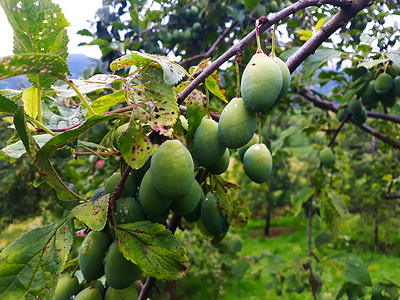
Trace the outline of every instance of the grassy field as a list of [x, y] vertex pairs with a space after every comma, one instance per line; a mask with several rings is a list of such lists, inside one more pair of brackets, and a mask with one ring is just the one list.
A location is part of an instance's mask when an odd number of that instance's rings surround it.
[[[235, 235], [239, 235], [242, 245], [242, 249], [238, 256], [248, 258], [251, 263], [244, 276], [239, 280], [221, 280], [221, 282], [214, 282], [198, 273], [191, 277], [190, 269], [187, 276], [173, 284], [175, 291], [184, 290], [184, 294], [172, 296], [163, 296], [162, 299], [225, 299], [229, 300], [242, 299], [291, 299], [295, 300], [306, 299], [312, 299], [311, 292], [306, 289], [302, 294], [288, 293], [283, 289], [281, 295], [277, 295], [274, 289], [266, 289], [266, 285], [271, 281], [270, 271], [276, 266], [275, 256], [279, 257], [288, 265], [301, 265], [307, 258], [307, 235], [306, 220], [290, 217], [286, 217], [273, 222], [272, 237], [263, 236], [264, 220], [252, 220], [246, 228], [239, 230], [231, 230]], [[400, 257], [388, 256], [370, 252], [360, 251], [354, 254], [362, 258], [368, 266], [373, 286], [384, 280], [382, 275], [386, 276], [397, 282], [400, 282], [400, 274], [398, 266], [400, 266]], [[321, 293], [321, 299], [334, 299], [345, 279], [343, 278], [342, 273], [332, 266], [329, 261], [323, 261], [319, 264], [324, 268], [322, 275], [323, 286]], [[0, 234], [0, 248], [3, 248], [24, 232], [40, 225], [42, 218], [35, 218], [23, 223], [11, 225]], [[254, 256], [260, 259], [254, 264]]]
[[[276, 267], [275, 255], [284, 261], [286, 265], [302, 267], [302, 263], [307, 260], [307, 235], [306, 220], [301, 221], [297, 218], [290, 217], [281, 219], [273, 225], [272, 230], [273, 237], [263, 237], [264, 220], [252, 220], [244, 230], [232, 230], [240, 235], [242, 243], [241, 256], [249, 257], [263, 257], [249, 268], [242, 280], [228, 280], [222, 283], [211, 282], [206, 279], [188, 275], [182, 279], [176, 288], [192, 292], [188, 295], [181, 295], [176, 299], [224, 299], [228, 300], [251, 299], [283, 299], [304, 300], [313, 299], [311, 291], [306, 289], [300, 294], [294, 292], [288, 293], [283, 289], [281, 295], [277, 295], [275, 290], [265, 288], [271, 280], [270, 270]], [[373, 286], [382, 281], [387, 283], [381, 275], [387, 276], [396, 282], [400, 282], [400, 274], [399, 270], [400, 258], [364, 251], [351, 253], [361, 258], [368, 266]], [[343, 270], [339, 270], [332, 265], [331, 260], [323, 260], [318, 264], [323, 267], [322, 277], [323, 285], [319, 299], [334, 299], [345, 281], [343, 277]], [[214, 284], [224, 284], [216, 289]], [[342, 252], [334, 251], [331, 255]], [[319, 268], [313, 265], [314, 270]], [[323, 258], [322, 253], [319, 258]]]

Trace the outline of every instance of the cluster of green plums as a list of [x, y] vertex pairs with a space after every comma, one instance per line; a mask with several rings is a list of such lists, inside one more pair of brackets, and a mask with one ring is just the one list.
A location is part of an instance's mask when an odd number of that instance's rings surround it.
[[63, 275], [59, 280], [53, 296], [52, 300], [104, 300], [115, 300], [138, 299], [138, 291], [135, 283], [126, 288], [122, 289], [116, 289], [111, 286], [110, 287], [106, 281], [106, 286], [99, 280], [94, 281], [90, 283], [84, 281], [80, 283], [78, 279], [75, 275]]
[[199, 164], [207, 169], [210, 173], [221, 174], [227, 169], [229, 162], [229, 149], [239, 149], [240, 156], [246, 175], [253, 181], [257, 183], [264, 183], [270, 175], [272, 170], [272, 158], [270, 152], [264, 143], [259, 143], [258, 138], [255, 134], [258, 122], [258, 113], [262, 113], [272, 107], [277, 100], [285, 96], [289, 88], [290, 82], [290, 73], [284, 62], [277, 57], [272, 58], [258, 51], [251, 59], [244, 71], [241, 82], [241, 91], [242, 97], [233, 98], [225, 107], [220, 116], [218, 123], [210, 118], [204, 118], [194, 134], [194, 157]]
[[[91, 231], [84, 240], [79, 249], [79, 264], [80, 270], [85, 280], [80, 285], [77, 276], [66, 275], [60, 278], [54, 293], [53, 300], [67, 300], [74, 295], [76, 300], [100, 300], [104, 299], [108, 300], [137, 299], [138, 293], [134, 282], [139, 279], [142, 273], [139, 267], [125, 258], [118, 248], [117, 242], [112, 240], [108, 234], [102, 231]], [[105, 275], [106, 282], [106, 289], [99, 279]]]
[[396, 98], [400, 96], [400, 66], [393, 64], [380, 69], [383, 70], [378, 74], [374, 71], [370, 71], [363, 67], [357, 69], [353, 75], [354, 82], [358, 79], [366, 82], [362, 89], [357, 93], [364, 107], [368, 109], [372, 109], [377, 108], [380, 102], [385, 107], [393, 107], [396, 103]]
[[202, 26], [198, 19], [200, 11], [198, 7], [193, 5], [185, 8], [179, 7], [174, 14], [169, 15], [168, 28], [169, 29], [163, 28], [160, 31], [160, 37], [163, 42], [167, 44], [175, 44], [183, 42], [188, 42], [197, 39], [199, 36]]

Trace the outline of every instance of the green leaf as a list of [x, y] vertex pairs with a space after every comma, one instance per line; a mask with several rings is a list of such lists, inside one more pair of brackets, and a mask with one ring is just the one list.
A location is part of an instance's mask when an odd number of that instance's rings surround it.
[[94, 83], [101, 84], [106, 86], [116, 82], [121, 82], [125, 81], [125, 78], [117, 75], [107, 74], [97, 74], [83, 81], [90, 83]]
[[187, 254], [185, 250], [173, 234], [163, 225], [146, 221], [129, 224], [118, 225], [115, 229], [116, 240], [118, 241], [119, 247], [125, 258], [138, 265], [145, 273], [158, 279], [174, 280], [180, 278], [185, 275], [186, 266], [184, 265], [187, 261]]
[[283, 145], [287, 138], [294, 134], [298, 134], [303, 128], [304, 130], [304, 126], [300, 125], [293, 125], [291, 126], [280, 133], [279, 138], [280, 139], [271, 142], [271, 151], [272, 155], [275, 155], [277, 152]]
[[[57, 150], [57, 146], [54, 142], [54, 138], [49, 140], [42, 148], [40, 148], [31, 134], [28, 129], [26, 121], [23, 107], [19, 107], [14, 115], [14, 124], [21, 140], [24, 145], [27, 152], [30, 155], [43, 179], [55, 190], [59, 199], [65, 201], [75, 201], [86, 200], [69, 189], [68, 187], [61, 179], [48, 159], [50, 154], [39, 151], [45, 147], [50, 152]], [[49, 143], [51, 144], [46, 147]]]
[[103, 229], [106, 223], [107, 219], [108, 207], [110, 196], [110, 194], [106, 194], [93, 202], [87, 202], [79, 205], [73, 208], [72, 211], [73, 215], [88, 226], [90, 228], [95, 231], [99, 231]]
[[394, 51], [387, 53], [387, 57], [394, 63], [399, 66], [400, 66], [400, 52], [399, 50], [395, 50], [397, 51]]
[[[153, 144], [145, 133], [140, 125], [136, 124], [135, 120], [131, 119], [128, 127], [126, 131], [123, 131], [118, 140], [119, 145], [123, 156], [125, 160], [133, 169], [137, 169], [141, 168], [154, 152], [157, 148], [157, 145]], [[135, 115], [132, 113], [132, 117]]]
[[344, 282], [342, 286], [337, 295], [335, 299], [337, 300], [341, 299], [344, 295], [347, 295], [347, 299], [363, 299], [367, 292], [364, 286], [358, 285], [360, 284], [355, 284], [351, 282]]
[[321, 27], [327, 19], [327, 17], [322, 17], [324, 18], [319, 19], [316, 25], [315, 26], [315, 32], [317, 32]]
[[146, 70], [141, 73], [136, 77], [131, 77], [131, 80], [136, 79], [140, 81], [140, 85], [136, 85], [132, 83], [124, 85], [125, 91], [127, 92], [130, 103], [134, 103], [136, 107], [134, 111], [138, 119], [144, 124], [148, 123], [151, 128], [162, 135], [169, 137], [172, 136], [173, 127], [179, 115], [179, 108], [176, 99], [175, 93], [172, 87], [164, 82], [160, 69], [150, 65]]
[[[18, 141], [18, 142], [11, 144], [4, 148], [0, 151], [0, 159], [6, 159], [10, 162], [14, 162], [19, 158], [26, 153], [26, 149], [22, 142], [23, 141]], [[37, 135], [33, 136], [34, 140], [35, 140], [39, 147], [41, 147], [50, 140], [53, 136], [49, 134], [40, 134], [42, 135]]]
[[333, 206], [340, 216], [343, 217], [347, 215], [348, 215], [349, 212], [347, 206], [342, 197], [334, 192], [328, 192], [329, 198]]
[[242, 228], [246, 226], [249, 220], [250, 216], [250, 212], [247, 207], [243, 207], [235, 206], [230, 199], [227, 194], [227, 190], [231, 187], [233, 188], [237, 188], [237, 186], [232, 186], [228, 183], [224, 187], [225, 189], [219, 185], [217, 187], [216, 195], [218, 198], [218, 205], [220, 209], [222, 214], [225, 218], [233, 227], [238, 228]]
[[294, 195], [291, 195], [291, 203], [294, 211], [294, 215], [297, 216], [301, 211], [303, 203], [304, 203], [313, 195], [314, 191], [314, 189], [312, 188], [304, 188], [300, 190]]
[[68, 68], [67, 62], [63, 58], [58, 55], [54, 54], [38, 54], [33, 53], [29, 54], [22, 54], [0, 58], [0, 80], [17, 76], [21, 75], [34, 74], [38, 75], [40, 74], [58, 78], [59, 79], [64, 79], [68, 75], [70, 75]]
[[197, 106], [191, 105], [193, 106], [188, 106], [187, 112], [188, 128], [188, 132], [186, 136], [187, 144], [188, 142], [188, 147], [191, 149], [193, 145], [193, 137], [203, 118], [207, 113], [207, 109], [205, 107], [201, 106]]
[[90, 31], [86, 29], [81, 29], [83, 30], [80, 30], [76, 33], [83, 36], [88, 36], [93, 37], [93, 35]]
[[37, 228], [25, 234], [1, 252], [0, 257], [0, 299], [51, 299], [51, 294], [54, 290], [57, 281], [58, 275], [67, 259], [73, 240], [73, 222], [68, 219], [61, 220], [52, 224]]
[[303, 76], [302, 80], [305, 80], [309, 78], [313, 75], [316, 70], [328, 61], [332, 59], [340, 56], [342, 52], [336, 50], [330, 49], [320, 49], [315, 51], [315, 53], [311, 55], [304, 61], [303, 66], [302, 72]]
[[[89, 82], [85, 80], [79, 79], [71, 79], [71, 80], [75, 85], [80, 92], [84, 95], [95, 91], [107, 89], [111, 89], [109, 86], [103, 83]], [[59, 88], [56, 86], [51, 87], [57, 92], [57, 96], [60, 98], [76, 97], [77, 95], [76, 91], [74, 90], [68, 85], [67, 88]]]
[[313, 34], [311, 30], [296, 30], [295, 33], [297, 33], [301, 35], [300, 38], [300, 40], [304, 41], [309, 40], [312, 36]]
[[221, 79], [220, 78], [220, 74], [215, 71], [214, 73], [206, 78], [205, 83], [206, 87], [210, 90], [209, 91], [220, 99], [227, 103], [229, 102], [226, 99], [225, 92], [226, 91], [221, 88], [220, 83]]
[[117, 92], [100, 97], [94, 101], [91, 105], [94, 111], [98, 114], [102, 114], [109, 111], [110, 108], [125, 101], [125, 96], [124, 91], [117, 91]]
[[27, 153], [31, 156], [35, 156], [37, 152], [39, 149], [39, 147], [36, 142], [33, 138], [28, 129], [28, 126], [26, 121], [24, 109], [23, 107], [19, 107], [14, 115], [14, 124], [20, 138], [22, 142], [25, 147]]
[[38, 92], [37, 94], [38, 89], [34, 86], [24, 90], [22, 94], [22, 99], [24, 106], [25, 113], [29, 116], [35, 119], [37, 116], [39, 111], [38, 100]]
[[244, 4], [246, 8], [246, 10], [250, 12], [251, 11], [256, 7], [259, 2], [258, 0], [244, 0]]
[[136, 71], [138, 74], [150, 66], [150, 65], [160, 67], [163, 71], [163, 79], [168, 85], [172, 85], [177, 83], [186, 75], [186, 71], [182, 67], [175, 63], [171, 61], [166, 57], [133, 51], [129, 54], [121, 57], [117, 59], [111, 63], [110, 67], [113, 72], [127, 67], [136, 66]]
[[335, 259], [342, 262], [346, 264], [346, 269], [343, 275], [344, 278], [353, 283], [358, 284], [364, 286], [372, 286], [372, 284], [370, 276], [367, 265], [363, 262], [361, 258], [358, 257], [351, 254], [343, 253], [338, 253], [327, 258], [330, 259]]
[[358, 64], [357, 67], [357, 68], [364, 67], [368, 69], [370, 69], [377, 65], [385, 62], [389, 60], [388, 58], [380, 58], [382, 59], [377, 59], [369, 61], [366, 61]]
[[118, 117], [118, 115], [111, 114], [106, 116], [100, 115], [93, 116], [88, 119], [82, 124], [78, 127], [74, 129], [66, 131], [56, 136], [51, 139], [38, 151], [37, 156], [38, 161], [44, 161], [48, 159], [51, 155], [64, 146], [77, 138], [84, 132], [88, 129], [97, 124]]
[[[60, 6], [47, 0], [30, 1], [8, 0], [1, 0], [1, 4], [14, 31], [14, 54], [28, 54], [29, 57], [38, 53], [58, 56], [65, 62], [68, 55], [68, 36], [65, 27], [70, 26], [62, 13]], [[29, 80], [37, 86], [43, 88], [50, 87], [55, 81], [55, 77], [60, 78], [53, 74], [55, 65], [50, 61], [37, 62], [41, 65], [43, 72], [24, 72], [27, 74], [41, 74], [37, 76], [28, 76]], [[29, 63], [27, 62], [21, 65], [21, 63], [15, 64], [16, 68], [25, 67]], [[68, 73], [68, 68], [58, 70], [57, 74], [61, 73], [63, 74]], [[32, 57], [31, 62], [36, 64], [36, 57]], [[54, 68], [53, 72], [46, 72], [50, 68]]]
[[0, 112], [9, 113], [10, 113], [14, 114], [18, 108], [19, 107], [15, 102], [4, 96], [0, 94]]

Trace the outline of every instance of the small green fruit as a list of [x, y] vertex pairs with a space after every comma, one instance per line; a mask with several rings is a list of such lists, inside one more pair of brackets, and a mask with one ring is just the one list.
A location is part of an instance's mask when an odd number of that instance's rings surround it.
[[200, 125], [195, 132], [193, 145], [194, 147], [194, 156], [198, 163], [203, 166], [207, 166], [215, 164], [223, 155], [225, 153], [226, 147], [218, 137], [218, 123], [211, 119], [203, 118]]
[[60, 278], [55, 289], [55, 291], [52, 299], [55, 300], [63, 300], [68, 299], [73, 296], [79, 293], [80, 289], [80, 287], [79, 282], [76, 276], [70, 277], [72, 276], [67, 275]]
[[158, 147], [152, 157], [150, 169], [151, 171], [151, 179], [154, 186], [163, 196], [172, 199], [178, 197], [182, 197], [190, 192], [194, 177], [194, 164], [190, 153], [184, 145], [179, 140], [168, 140]]
[[225, 107], [221, 113], [218, 125], [218, 137], [228, 148], [233, 149], [241, 147], [245, 145], [251, 139], [255, 132], [257, 128], [257, 113], [251, 111], [247, 109], [243, 102], [243, 98], [233, 98]]
[[216, 174], [218, 175], [223, 173], [228, 169], [230, 160], [230, 152], [227, 148], [223, 156], [218, 160], [216, 164], [209, 166], [206, 169], [212, 174]]
[[393, 64], [393, 66], [398, 76], [399, 74], [400, 76], [400, 66], [396, 64]]
[[394, 89], [392, 88], [389, 92], [384, 94], [380, 95], [380, 100], [383, 105], [383, 106], [388, 107], [393, 107], [396, 103], [396, 95]]
[[282, 99], [287, 93], [289, 89], [290, 85], [291, 77], [290, 72], [286, 64], [279, 58], [278, 57], [274, 57], [274, 60], [278, 65], [281, 71], [282, 75], [283, 82], [282, 83], [282, 88], [277, 100]]
[[[129, 174], [126, 181], [125, 182], [123, 190], [121, 192], [120, 196], [125, 197], [136, 197], [137, 188], [137, 184], [135, 178], [132, 174]], [[108, 178], [105, 184], [104, 189], [104, 193], [107, 194], [112, 193], [114, 192], [115, 188], [121, 179], [121, 175], [119, 172], [115, 172]]]
[[393, 85], [393, 77], [386, 73], [382, 73], [377, 77], [375, 81], [374, 86], [376, 92], [381, 95], [386, 93], [389, 92]]
[[344, 118], [347, 112], [347, 109], [345, 108], [339, 108], [337, 115], [337, 117], [339, 121], [343, 121]]
[[366, 122], [367, 118], [367, 113], [363, 106], [362, 109], [359, 114], [357, 114], [353, 116], [353, 121], [356, 125], [360, 126]]
[[272, 167], [273, 163], [271, 154], [266, 145], [262, 144], [253, 144], [245, 153], [243, 159], [243, 167], [246, 174], [252, 182], [261, 183], [266, 182], [272, 171]]
[[201, 23], [197, 22], [195, 22], [192, 27], [193, 30], [196, 31], [200, 31], [201, 29]]
[[206, 196], [206, 197], [202, 204], [201, 211], [201, 220], [203, 224], [205, 229], [210, 233], [215, 236], [219, 235], [228, 231], [229, 225], [223, 216], [218, 206], [218, 197], [210, 192]]
[[105, 195], [105, 189], [104, 187], [99, 189], [98, 189], [94, 191], [93, 195], [91, 196], [90, 201], [94, 202], [95, 201], [99, 199], [100, 198]]
[[140, 268], [135, 264], [125, 258], [123, 254], [119, 250], [117, 242], [113, 242], [108, 251], [106, 256], [105, 269], [105, 274], [107, 282], [111, 287], [118, 289], [123, 289], [127, 288], [140, 278], [142, 272]]
[[164, 224], [168, 218], [170, 211], [170, 210], [168, 207], [166, 210], [159, 213], [145, 213], [146, 217], [146, 220], [151, 221], [149, 222], [155, 223]]
[[360, 101], [356, 98], [352, 98], [349, 102], [348, 104], [347, 111], [353, 116], [360, 114], [363, 108], [363, 107]]
[[124, 289], [116, 289], [111, 286], [109, 286], [105, 295], [105, 300], [130, 300], [130, 299], [134, 300], [138, 299], [138, 292], [135, 287], [133, 283], [132, 285]]
[[248, 149], [249, 148], [253, 145], [259, 143], [259, 136], [256, 134], [254, 134], [252, 138], [247, 144], [242, 147], [238, 149], [239, 160], [243, 162], [243, 157], [245, 153]]
[[106, 233], [102, 232], [95, 231], [91, 231], [86, 237], [79, 248], [79, 252], [78, 256], [80, 269], [84, 278], [88, 280], [94, 280], [99, 278], [104, 275], [104, 269], [103, 260], [105, 256], [106, 251], [110, 244], [110, 240]]
[[329, 166], [333, 164], [335, 160], [335, 157], [330, 147], [325, 147], [320, 151], [319, 158], [321, 163], [327, 166]]
[[191, 32], [190, 28], [188, 28], [184, 31], [183, 36], [184, 36], [184, 40], [188, 42], [189, 41], [191, 40]]
[[178, 215], [183, 216], [190, 214], [195, 209], [198, 204], [200, 200], [204, 195], [203, 191], [197, 180], [193, 180], [193, 183], [190, 192], [186, 195], [184, 197], [176, 198], [173, 200], [170, 206], [171, 210]]
[[194, 210], [189, 214], [184, 216], [185, 220], [190, 223], [195, 222], [198, 220], [199, 220], [201, 213], [201, 207], [202, 203], [205, 199], [204, 192], [198, 204]]
[[133, 169], [131, 172], [131, 173], [134, 177], [135, 181], [139, 187], [143, 178], [145, 174], [150, 167], [151, 161], [151, 157], [150, 157], [141, 168], [137, 169]]
[[103, 298], [100, 291], [95, 287], [94, 288], [90, 287], [86, 288], [77, 294], [74, 300], [102, 300]]
[[[139, 190], [139, 201], [141, 206], [145, 213], [145, 215], [150, 214], [159, 214], [166, 210], [169, 206], [172, 201], [172, 198], [167, 198], [159, 193], [152, 183], [151, 169], [149, 169], [144, 176], [141, 184]], [[193, 174], [192, 177], [193, 179]]]
[[113, 143], [115, 148], [119, 149], [119, 147], [118, 140], [123, 131], [124, 131], [128, 128], [129, 124], [130, 123], [126, 123], [120, 126], [115, 130]]
[[281, 70], [278, 65], [274, 60], [263, 53], [255, 53], [244, 70], [241, 82], [241, 93], [245, 105], [249, 110], [257, 112], [263, 112], [272, 107], [275, 102], [278, 98], [282, 89], [283, 79]]
[[400, 77], [396, 77], [394, 80], [393, 84], [394, 90], [395, 95], [398, 97], [400, 97]]
[[366, 87], [361, 94], [362, 104], [366, 107], [370, 109], [371, 108], [376, 108], [378, 104], [380, 96], [375, 92], [374, 83], [374, 81], [372, 81], [368, 83]]
[[116, 203], [114, 210], [115, 219], [117, 224], [121, 224], [134, 223], [139, 221], [143, 221], [145, 220], [145, 216], [143, 210], [140, 205], [139, 202], [135, 201], [133, 198], [129, 197], [122, 197], [124, 198], [119, 198]]

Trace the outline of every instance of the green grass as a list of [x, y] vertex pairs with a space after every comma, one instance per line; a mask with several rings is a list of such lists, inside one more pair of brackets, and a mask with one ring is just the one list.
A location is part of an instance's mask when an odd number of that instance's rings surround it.
[[[290, 217], [281, 219], [272, 226], [272, 233], [278, 236], [270, 237], [263, 236], [264, 220], [252, 220], [247, 227], [241, 230], [232, 230], [240, 235], [242, 243], [242, 250], [240, 255], [250, 258], [265, 255], [259, 261], [251, 265], [243, 279], [238, 281], [232, 280], [227, 280], [222, 283], [213, 283], [206, 280], [201, 280], [196, 276], [190, 276], [190, 270], [187, 278], [183, 278], [177, 288], [191, 289], [193, 293], [181, 299], [224, 299], [228, 300], [245, 299], [283, 299], [304, 300], [313, 299], [311, 292], [308, 288], [302, 293], [286, 293], [284, 289], [281, 295], [277, 295], [275, 289], [266, 290], [266, 284], [271, 280], [270, 271], [276, 267], [274, 256], [278, 257], [286, 262], [286, 265], [295, 266], [301, 269], [303, 263], [307, 261], [308, 248], [307, 243], [308, 234], [305, 219], [301, 220], [297, 218]], [[381, 275], [387, 276], [396, 282], [400, 282], [400, 273], [397, 268], [400, 264], [400, 258], [369, 252], [358, 252], [352, 253], [360, 257], [368, 267], [373, 285], [383, 282], [387, 283]], [[318, 265], [323, 267], [322, 277], [323, 285], [321, 292], [321, 299], [334, 299], [339, 291], [342, 284], [347, 281], [343, 276], [344, 269], [339, 270], [332, 264], [332, 260], [324, 260], [327, 255], [320, 254], [315, 248], [316, 253], [322, 260]], [[210, 289], [212, 284], [224, 284], [217, 289]], [[337, 250], [329, 254], [343, 253]], [[313, 264], [314, 271], [318, 269], [317, 265]], [[318, 230], [314, 229], [314, 234], [318, 234]], [[305, 275], [308, 276], [308, 270]]]
[[[307, 261], [307, 220], [293, 217], [285, 217], [273, 221], [271, 230], [273, 237], [267, 237], [263, 236], [265, 221], [261, 220], [251, 220], [245, 229], [229, 229], [233, 236], [239, 235], [242, 245], [242, 250], [238, 255], [248, 261], [250, 265], [243, 278], [239, 280], [223, 277], [210, 278], [209, 273], [200, 271], [193, 272], [190, 268], [185, 277], [175, 282], [159, 283], [162, 291], [162, 286], [168, 286], [166, 294], [160, 298], [156, 297], [153, 299], [169, 299], [172, 293], [174, 299], [188, 299], [192, 300], [215, 299], [237, 300], [242, 299], [256, 300], [261, 299], [279, 299], [302, 300], [313, 299], [310, 290], [305, 289], [303, 293], [287, 293], [283, 288], [281, 296], [277, 295], [275, 289], [266, 289], [267, 283], [271, 281], [270, 272], [280, 265], [276, 263], [277, 256], [290, 267], [297, 266], [301, 272], [302, 264]], [[400, 282], [400, 273], [398, 269], [400, 258], [398, 257], [359, 250], [352, 253], [360, 257], [368, 267], [373, 285], [382, 282], [386, 282], [382, 276], [386, 276], [397, 282]], [[317, 270], [319, 265], [323, 267], [322, 277], [323, 285], [321, 292], [321, 299], [334, 299], [345, 280], [341, 271], [334, 267], [331, 261], [323, 259], [327, 256], [315, 251], [317, 255], [322, 261], [318, 264], [313, 264], [313, 269]], [[22, 223], [10, 225], [8, 229], [0, 233], [0, 250], [13, 241], [24, 232], [42, 224], [42, 218], [35, 218]], [[212, 259], [206, 249], [199, 249], [207, 259]], [[314, 237], [319, 231], [314, 228]], [[339, 253], [339, 251], [333, 251], [329, 254]], [[282, 275], [288, 276], [284, 271]], [[239, 259], [233, 256], [233, 260]], [[308, 271], [304, 272], [308, 276]]]

